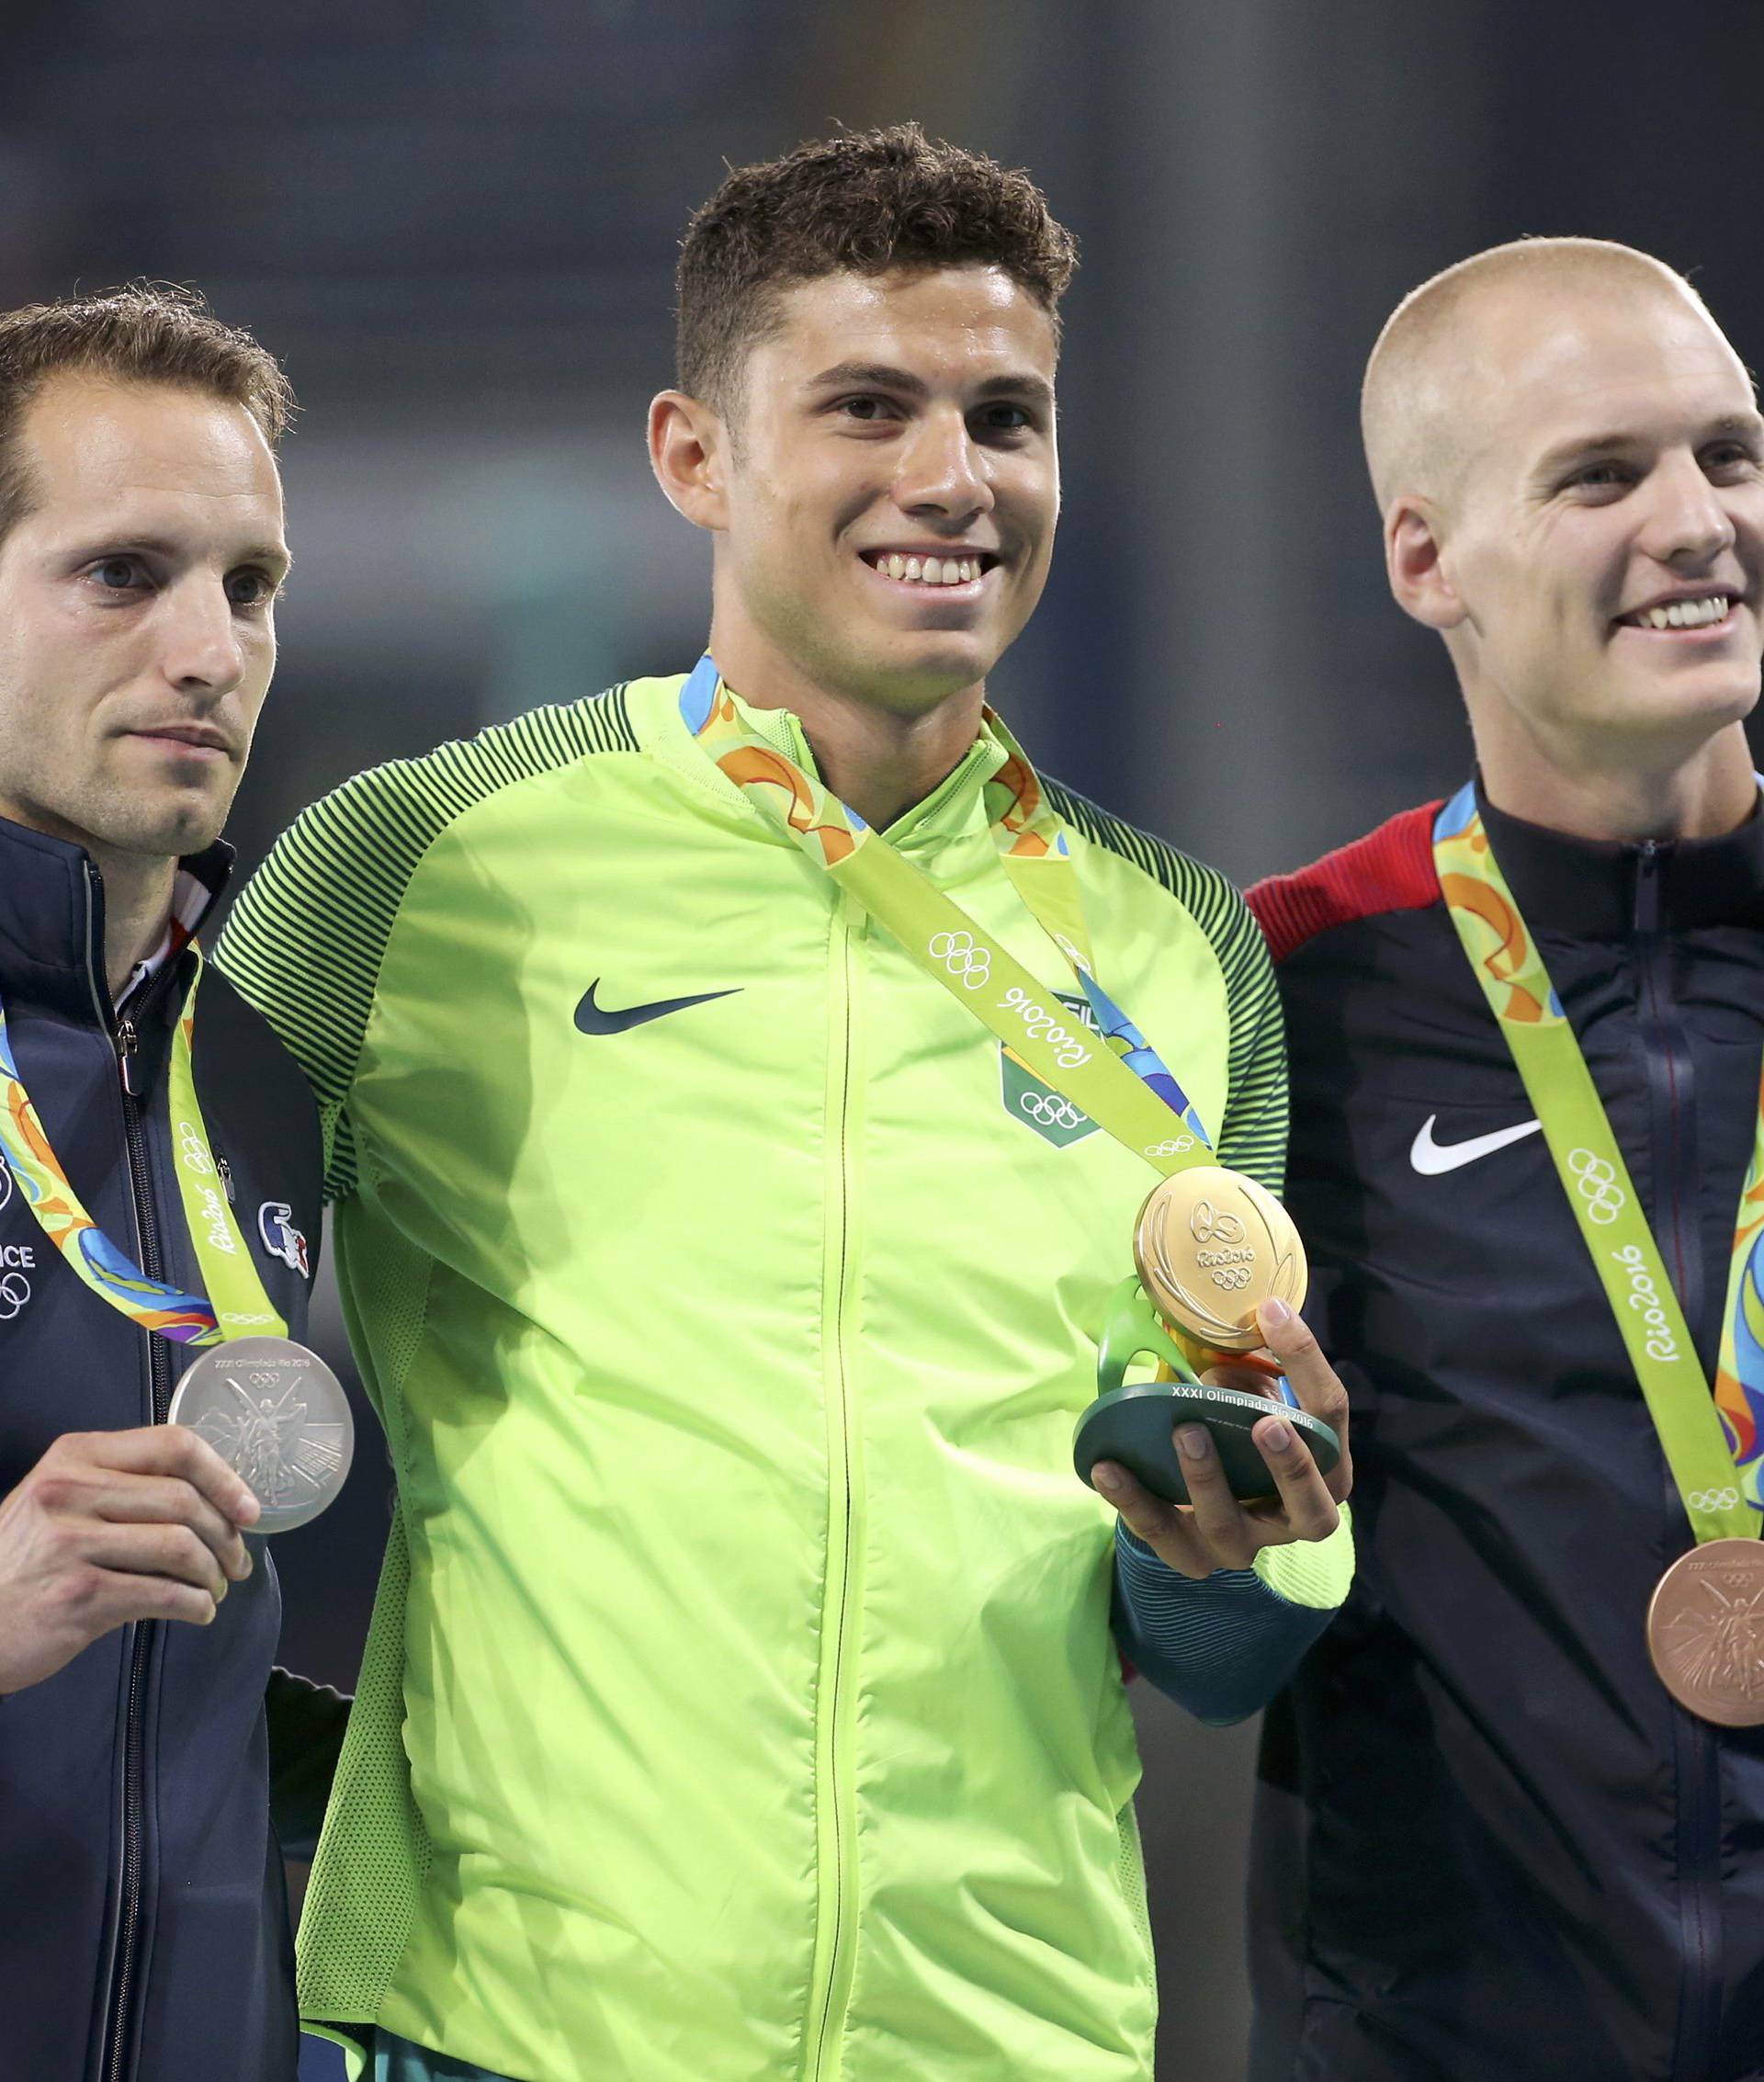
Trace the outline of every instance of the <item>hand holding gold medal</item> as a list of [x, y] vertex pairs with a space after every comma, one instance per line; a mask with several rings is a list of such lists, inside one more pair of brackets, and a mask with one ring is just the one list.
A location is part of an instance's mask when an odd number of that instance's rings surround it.
[[[1297, 1231], [1278, 1200], [1250, 1178], [1221, 1167], [1203, 1164], [1162, 1179], [1147, 1198], [1136, 1224], [1133, 1249], [1139, 1282], [1124, 1282], [1103, 1334], [1098, 1373], [1101, 1394], [1080, 1418], [1074, 1439], [1074, 1465], [1088, 1483], [1098, 1462], [1115, 1463], [1167, 1503], [1189, 1501], [1188, 1479], [1174, 1436], [1178, 1425], [1199, 1422], [1207, 1429], [1234, 1497], [1255, 1500], [1273, 1494], [1277, 1479], [1251, 1436], [1258, 1423], [1279, 1415], [1306, 1446], [1323, 1476], [1334, 1471], [1342, 1454], [1339, 1433], [1318, 1417], [1249, 1387], [1229, 1386], [1229, 1375], [1265, 1368], [1252, 1354], [1265, 1342], [1257, 1310], [1270, 1301], [1296, 1311], [1304, 1297], [1308, 1269]], [[1126, 1384], [1125, 1368], [1146, 1355], [1176, 1377]], [[1225, 1359], [1225, 1379], [1201, 1379], [1180, 1339], [1198, 1356]]]
[[1163, 1319], [1203, 1349], [1224, 1353], [1252, 1352], [1262, 1341], [1255, 1310], [1262, 1301], [1275, 1297], [1296, 1310], [1304, 1301], [1308, 1270], [1304, 1248], [1290, 1216], [1273, 1195], [1246, 1175], [1213, 1164], [1191, 1168], [1161, 1180], [1148, 1194], [1136, 1224], [1133, 1250], [1141, 1282]]

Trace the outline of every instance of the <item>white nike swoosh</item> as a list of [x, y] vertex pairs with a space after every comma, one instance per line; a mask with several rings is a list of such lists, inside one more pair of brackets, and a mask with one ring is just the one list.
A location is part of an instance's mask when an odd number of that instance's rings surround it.
[[1542, 1128], [1536, 1118], [1444, 1147], [1434, 1141], [1433, 1131], [1437, 1115], [1428, 1118], [1416, 1136], [1409, 1155], [1414, 1171], [1423, 1175], [1438, 1175], [1449, 1172], [1520, 1140]]

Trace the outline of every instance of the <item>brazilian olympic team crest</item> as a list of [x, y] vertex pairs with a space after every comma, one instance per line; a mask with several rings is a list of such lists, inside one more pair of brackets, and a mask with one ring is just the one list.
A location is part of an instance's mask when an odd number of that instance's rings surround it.
[[[1001, 1098], [1005, 1111], [1057, 1148], [1065, 1148], [1098, 1131], [1096, 1122], [1062, 1094], [1053, 1090], [1007, 1044], [1000, 1043]], [[1049, 994], [1091, 1035], [1100, 1037], [1101, 1030], [1088, 1001], [1080, 995], [1057, 992]]]

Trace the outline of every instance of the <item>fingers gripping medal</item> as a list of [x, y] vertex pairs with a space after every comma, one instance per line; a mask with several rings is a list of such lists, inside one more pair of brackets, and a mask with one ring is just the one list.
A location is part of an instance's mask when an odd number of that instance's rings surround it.
[[259, 1533], [288, 1530], [322, 1511], [342, 1486], [353, 1454], [353, 1421], [341, 1385], [322, 1359], [288, 1337], [239, 1229], [206, 1128], [192, 1071], [192, 1039], [201, 963], [196, 956], [194, 975], [174, 1033], [166, 1081], [179, 1198], [206, 1293], [187, 1291], [150, 1275], [97, 1227], [71, 1183], [19, 1074], [0, 1002], [0, 1181], [16, 1183], [49, 1242], [91, 1295], [153, 1335], [202, 1353], [182, 1375], [167, 1417], [195, 1430], [242, 1476], [260, 1501]]
[[187, 1426], [207, 1441], [246, 1483], [259, 1501], [263, 1514], [252, 1530], [262, 1534], [288, 1531], [315, 1518], [335, 1499], [348, 1473], [353, 1456], [354, 1425], [346, 1397], [334, 1372], [319, 1356], [286, 1337], [252, 1337], [233, 1340], [205, 1352], [183, 1375], [173, 1395], [168, 1421]]
[[[1161, 1180], [1144, 1203], [1135, 1229], [1134, 1252], [1140, 1277], [1118, 1289], [1102, 1341], [1098, 1373], [1100, 1394], [1080, 1420], [1074, 1439], [1074, 1465], [1087, 1483], [1097, 1460], [1115, 1461], [1168, 1502], [1187, 1502], [1189, 1491], [1171, 1433], [1178, 1424], [1197, 1420], [1207, 1427], [1234, 1495], [1248, 1500], [1272, 1493], [1272, 1477], [1250, 1434], [1256, 1423], [1277, 1410], [1307, 1444], [1325, 1474], [1340, 1458], [1340, 1441], [1332, 1428], [1301, 1409], [1258, 1394], [1202, 1383], [1173, 1331], [1200, 1350], [1229, 1358], [1254, 1352], [1262, 1341], [1255, 1309], [1273, 1297], [1297, 1309], [1304, 1298], [1308, 1270], [1297, 1231], [1278, 1201], [1252, 1180], [1219, 1166], [1196, 1166]], [[1178, 1377], [1125, 1384], [1125, 1368], [1148, 1356]]]
[[1308, 1266], [1295, 1228], [1281, 1204], [1251, 1178], [1216, 1166], [1197, 1166], [1161, 1180], [1142, 1206], [1134, 1236], [1134, 1255], [1143, 1286], [1163, 1319], [1203, 1348], [1228, 1353], [1250, 1352], [1262, 1344], [1255, 1309], [1265, 1299], [1279, 1298], [1296, 1310], [1304, 1302]]

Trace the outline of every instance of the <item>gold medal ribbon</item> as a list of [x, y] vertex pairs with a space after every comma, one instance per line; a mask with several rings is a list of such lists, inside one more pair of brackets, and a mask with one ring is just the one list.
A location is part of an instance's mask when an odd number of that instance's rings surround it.
[[681, 710], [687, 726], [718, 766], [771, 821], [793, 833], [808, 854], [894, 936], [920, 967], [1022, 1058], [1041, 1080], [1164, 1175], [1213, 1160], [1208, 1137], [1181, 1087], [1134, 1024], [1094, 980], [1078, 882], [1065, 834], [1030, 764], [991, 710], [986, 719], [1006, 752], [1005, 764], [987, 786], [988, 820], [1003, 864], [1023, 902], [1070, 963], [1102, 1030], [1100, 1036], [1072, 1016], [1000, 943], [824, 786], [751, 729], [707, 654], [682, 688]]

